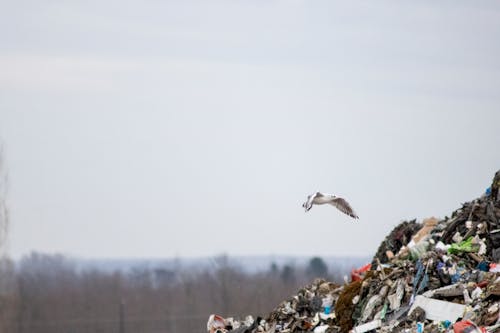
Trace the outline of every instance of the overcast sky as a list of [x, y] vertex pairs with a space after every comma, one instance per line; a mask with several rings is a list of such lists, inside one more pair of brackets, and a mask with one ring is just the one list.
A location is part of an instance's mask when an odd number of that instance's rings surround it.
[[[234, 255], [372, 255], [389, 231], [405, 218], [443, 217], [484, 192], [500, 164], [500, 3], [493, 1], [343, 1], [2, 1], [0, 16], [0, 134], [8, 166], [10, 219], [9, 254], [16, 259], [32, 250], [86, 257], [152, 257]], [[355, 222], [330, 206], [318, 206], [306, 214], [300, 204], [316, 189], [347, 198], [361, 218]]]

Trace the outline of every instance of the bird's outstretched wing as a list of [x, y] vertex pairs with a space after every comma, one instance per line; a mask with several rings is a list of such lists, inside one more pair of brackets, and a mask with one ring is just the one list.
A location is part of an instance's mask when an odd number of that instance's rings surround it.
[[314, 199], [319, 196], [323, 196], [321, 193], [317, 192], [314, 193], [308, 196], [306, 202], [304, 202], [302, 206], [305, 208], [306, 212], [312, 208]]
[[338, 197], [337, 197], [333, 199], [330, 203], [342, 212], [348, 215], [353, 218], [357, 219], [359, 218], [350, 205], [345, 199]]

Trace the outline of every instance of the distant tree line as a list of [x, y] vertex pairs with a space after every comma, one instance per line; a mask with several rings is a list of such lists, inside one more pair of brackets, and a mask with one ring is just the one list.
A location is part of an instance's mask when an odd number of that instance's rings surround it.
[[7, 203], [7, 193], [8, 183], [7, 170], [5, 161], [2, 141], [0, 139], [0, 332], [8, 332], [8, 324], [9, 320], [12, 316], [13, 307], [11, 306], [15, 303], [11, 289], [13, 276], [7, 272], [13, 272], [13, 267], [11, 262], [5, 259], [5, 242], [7, 238], [9, 222], [9, 213]]
[[143, 332], [148, 333], [160, 332], [177, 333], [204, 332], [209, 314], [213, 313], [228, 317], [238, 317], [249, 314], [256, 316], [267, 314], [282, 301], [295, 294], [298, 289], [318, 276], [339, 282], [342, 273], [333, 268], [331, 273], [322, 259], [318, 257], [312, 258], [304, 268], [290, 264], [279, 266], [274, 263], [264, 272], [246, 273], [228, 260], [226, 256], [217, 257], [212, 268], [171, 270], [166, 268], [136, 268], [126, 271], [106, 272], [93, 269], [79, 269], [73, 261], [63, 256], [32, 253], [15, 264], [7, 259], [0, 261], [0, 332], [33, 333]]

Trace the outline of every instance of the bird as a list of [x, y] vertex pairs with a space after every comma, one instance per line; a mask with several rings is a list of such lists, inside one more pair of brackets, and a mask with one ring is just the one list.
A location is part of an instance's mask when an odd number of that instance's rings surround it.
[[355, 219], [359, 218], [348, 202], [343, 198], [331, 194], [316, 192], [307, 196], [307, 200], [303, 203], [302, 207], [304, 208], [306, 212], [310, 210], [314, 204], [318, 205], [327, 204], [331, 204], [345, 214], [346, 214]]

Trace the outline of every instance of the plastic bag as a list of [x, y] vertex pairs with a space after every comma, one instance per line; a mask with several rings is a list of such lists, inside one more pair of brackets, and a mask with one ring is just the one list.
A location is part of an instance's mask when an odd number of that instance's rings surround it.
[[469, 237], [468, 239], [461, 242], [452, 244], [450, 248], [448, 249], [448, 253], [452, 254], [456, 254], [464, 252], [476, 252], [479, 250], [480, 246], [479, 244], [473, 244], [473, 237]]

